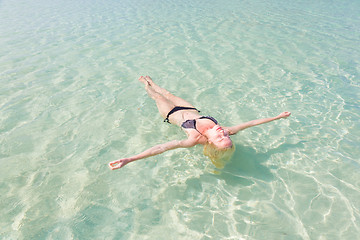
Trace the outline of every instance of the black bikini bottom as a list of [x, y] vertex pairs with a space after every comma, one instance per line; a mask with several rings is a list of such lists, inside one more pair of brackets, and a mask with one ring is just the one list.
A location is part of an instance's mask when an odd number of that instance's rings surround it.
[[169, 116], [174, 113], [180, 110], [195, 110], [199, 112], [200, 112], [200, 111], [193, 107], [188, 107], [176, 106], [166, 115], [168, 116], [164, 119], [164, 123], [165, 122], [171, 123], [169, 121]]

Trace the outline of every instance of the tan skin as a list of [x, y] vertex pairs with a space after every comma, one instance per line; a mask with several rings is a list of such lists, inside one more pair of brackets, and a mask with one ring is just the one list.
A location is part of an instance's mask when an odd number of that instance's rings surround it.
[[[220, 149], [225, 149], [232, 146], [232, 142], [229, 136], [235, 134], [244, 129], [266, 123], [276, 120], [289, 117], [291, 113], [289, 112], [284, 112], [275, 117], [254, 120], [230, 127], [224, 127], [216, 124], [212, 121], [208, 119], [198, 119], [202, 116], [195, 110], [181, 110], [175, 112], [169, 116], [170, 123], [180, 126], [185, 120], [196, 119], [196, 124], [197, 130], [190, 128], [181, 128], [187, 133], [187, 138], [183, 140], [176, 140], [154, 146], [139, 154], [126, 158], [119, 159], [108, 163], [111, 170], [119, 169], [120, 168], [131, 162], [160, 154], [166, 151], [178, 148], [189, 148], [199, 144], [211, 144]], [[156, 103], [159, 111], [163, 118], [166, 118], [167, 114], [176, 106], [193, 107], [190, 103], [178, 97], [171, 94], [171, 93], [155, 84], [149, 76], [143, 77], [142, 75], [138, 80], [143, 83], [148, 94]]]

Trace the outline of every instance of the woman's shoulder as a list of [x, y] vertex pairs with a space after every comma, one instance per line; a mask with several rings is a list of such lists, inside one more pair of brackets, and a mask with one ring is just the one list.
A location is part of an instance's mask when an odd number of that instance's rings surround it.
[[184, 129], [183, 127], [183, 130], [187, 133], [189, 141], [192, 141], [196, 143], [195, 145], [198, 144], [206, 144], [207, 142], [207, 138], [194, 129]]

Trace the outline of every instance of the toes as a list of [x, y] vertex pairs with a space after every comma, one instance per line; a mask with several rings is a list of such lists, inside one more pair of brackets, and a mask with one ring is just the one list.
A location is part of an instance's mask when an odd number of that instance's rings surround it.
[[147, 83], [147, 81], [142, 75], [138, 80], [143, 83], [145, 83], [143, 84]]

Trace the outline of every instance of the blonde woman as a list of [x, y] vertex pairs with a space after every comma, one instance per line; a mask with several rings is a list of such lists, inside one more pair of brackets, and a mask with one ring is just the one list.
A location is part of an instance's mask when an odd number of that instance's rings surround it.
[[155, 84], [149, 76], [143, 77], [142, 75], [138, 80], [143, 83], [148, 94], [156, 103], [160, 113], [166, 122], [180, 126], [186, 133], [188, 137], [183, 140], [176, 140], [154, 146], [137, 155], [110, 162], [109, 166], [111, 170], [118, 169], [131, 162], [160, 154], [166, 151], [178, 148], [189, 148], [199, 144], [204, 145], [204, 154], [209, 157], [217, 167], [218, 160], [229, 159], [234, 151], [234, 146], [229, 136], [247, 128], [259, 125], [290, 116], [290, 112], [284, 112], [275, 117], [262, 119], [254, 120], [231, 127], [221, 127], [214, 117], [206, 116], [201, 116], [196, 108], [186, 101], [178, 97], [171, 94], [171, 93]]

